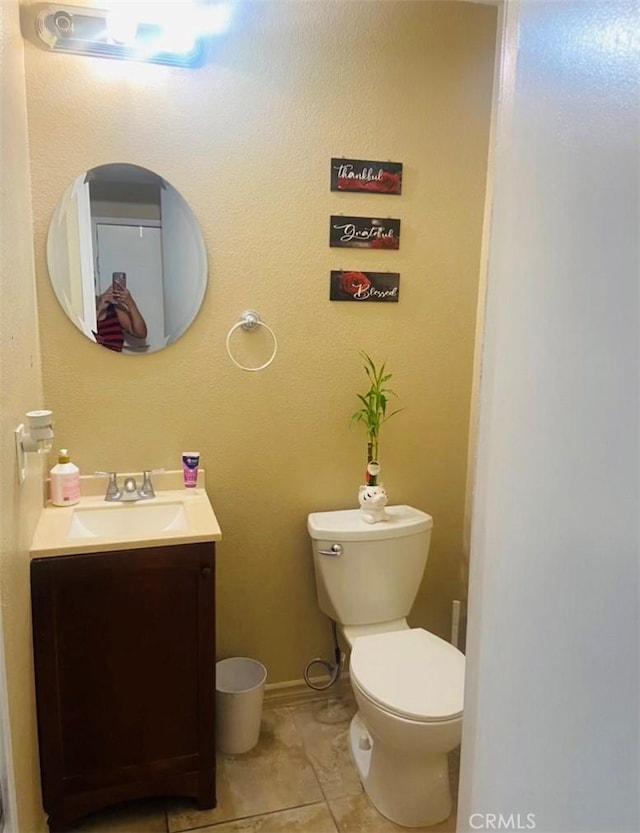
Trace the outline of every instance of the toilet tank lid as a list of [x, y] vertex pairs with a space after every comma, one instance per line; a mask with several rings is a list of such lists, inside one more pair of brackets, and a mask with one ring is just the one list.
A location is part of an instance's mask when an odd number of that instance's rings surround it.
[[312, 513], [308, 517], [307, 527], [311, 538], [315, 540], [366, 541], [403, 537], [422, 533], [432, 528], [434, 519], [426, 513], [407, 505], [398, 505], [385, 507], [390, 520], [369, 524], [362, 519], [360, 509], [354, 509]]

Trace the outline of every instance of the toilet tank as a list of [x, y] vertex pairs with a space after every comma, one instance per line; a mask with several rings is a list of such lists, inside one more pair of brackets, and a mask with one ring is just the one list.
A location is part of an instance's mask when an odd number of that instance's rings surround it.
[[[326, 615], [344, 625], [360, 625], [381, 623], [404, 618], [409, 614], [414, 601], [426, 566], [433, 523], [431, 516], [409, 505], [386, 507], [390, 520], [369, 525], [363, 520], [359, 509], [313, 513], [308, 516], [308, 530], [312, 540], [313, 557], [319, 606]], [[320, 551], [330, 551], [337, 544], [340, 555], [323, 555]]]

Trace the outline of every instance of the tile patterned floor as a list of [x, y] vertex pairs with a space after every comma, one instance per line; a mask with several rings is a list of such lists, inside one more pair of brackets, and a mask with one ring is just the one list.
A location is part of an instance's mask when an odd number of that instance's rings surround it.
[[[265, 705], [259, 745], [244, 755], [218, 757], [218, 806], [213, 810], [197, 811], [191, 802], [178, 799], [137, 801], [101, 812], [86, 818], [72, 828], [73, 833], [179, 833], [196, 830], [200, 833], [395, 833], [407, 830], [380, 816], [370, 803], [360, 784], [348, 750], [348, 729], [355, 707], [350, 694], [338, 694], [294, 705]], [[438, 825], [423, 829], [431, 833], [455, 833], [455, 809], [450, 818]], [[451, 757], [451, 780], [454, 799], [457, 795], [459, 756], [454, 752]]]

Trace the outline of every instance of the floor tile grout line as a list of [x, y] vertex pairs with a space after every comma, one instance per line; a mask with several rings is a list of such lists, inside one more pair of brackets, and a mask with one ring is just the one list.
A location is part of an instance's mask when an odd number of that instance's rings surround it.
[[334, 812], [330, 802], [327, 798], [325, 801], [329, 813], [332, 819], [337, 832], [337, 833], [341, 833], [341, 829], [337, 818]]
[[263, 812], [249, 814], [235, 817], [231, 819], [226, 819], [215, 822], [210, 822], [195, 827], [181, 828], [170, 832], [172, 833], [189, 833], [194, 830], [202, 830], [209, 827], [214, 827], [226, 824], [230, 824], [241, 821], [269, 816], [288, 811], [322, 804], [329, 804], [324, 800], [315, 800], [292, 806], [280, 808]]
[[[334, 822], [337, 831], [340, 833], [340, 827], [338, 821], [333, 812], [330, 802], [333, 800], [352, 797], [351, 794], [341, 795], [329, 797], [316, 769], [316, 762], [308, 750], [307, 743], [304, 736], [297, 723], [295, 717], [291, 714], [292, 721], [297, 731], [301, 738], [302, 746], [305, 756], [313, 772], [328, 810]], [[292, 712], [306, 708], [314, 704], [302, 703], [297, 707], [294, 703], [288, 708]], [[357, 771], [351, 754], [349, 758], [351, 765]], [[334, 697], [344, 698], [345, 694], [334, 693]], [[358, 778], [361, 793], [363, 789], [360, 779]], [[328, 696], [323, 700], [326, 702], [331, 698]]]
[[[174, 829], [170, 826], [169, 809], [165, 804], [165, 817], [167, 833], [187, 833], [208, 828], [287, 811], [318, 804], [324, 804], [336, 828], [339, 833], [340, 827], [331, 807], [330, 800], [349, 796], [334, 796], [330, 799], [322, 783], [309, 747], [304, 734], [295, 718], [295, 713], [312, 708], [320, 703], [329, 701], [332, 696], [326, 696], [312, 701], [307, 700], [299, 703], [279, 704], [265, 704], [264, 710], [275, 711], [287, 716], [290, 721], [299, 742], [299, 746], [313, 774], [321, 798], [264, 812], [251, 813], [217, 821], [210, 821], [190, 827], [179, 827]], [[344, 699], [350, 692], [336, 692], [332, 695], [338, 699]]]
[[290, 718], [299, 739], [304, 756], [314, 776], [321, 795], [323, 800], [326, 802], [327, 798], [317, 771], [313, 759], [309, 753], [303, 732], [301, 731], [293, 714], [294, 708], [289, 707]]
[[286, 713], [291, 722], [301, 749], [315, 779], [321, 798], [321, 799], [281, 808], [263, 813], [253, 813], [242, 816], [238, 816], [228, 819], [187, 828], [181, 828], [169, 831], [168, 818], [167, 823], [168, 833], [189, 833], [189, 831], [201, 829], [208, 827], [271, 814], [275, 812], [281, 812], [315, 804], [324, 803], [328, 805], [328, 801], [319, 778], [312, 761], [309, 756], [303, 735], [298, 726], [294, 718], [292, 713], [297, 707], [290, 705], [288, 706], [279, 706], [271, 707], [275, 710]]

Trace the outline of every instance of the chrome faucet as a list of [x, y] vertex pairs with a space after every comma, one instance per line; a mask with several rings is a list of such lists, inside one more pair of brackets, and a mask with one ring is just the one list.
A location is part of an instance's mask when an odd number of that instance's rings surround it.
[[155, 493], [151, 479], [152, 474], [164, 471], [161, 469], [157, 470], [144, 470], [142, 485], [138, 488], [135, 478], [130, 476], [125, 478], [122, 489], [118, 486], [117, 472], [96, 471], [95, 475], [103, 475], [109, 478], [105, 497], [105, 501], [112, 502], [130, 502], [155, 498]]

